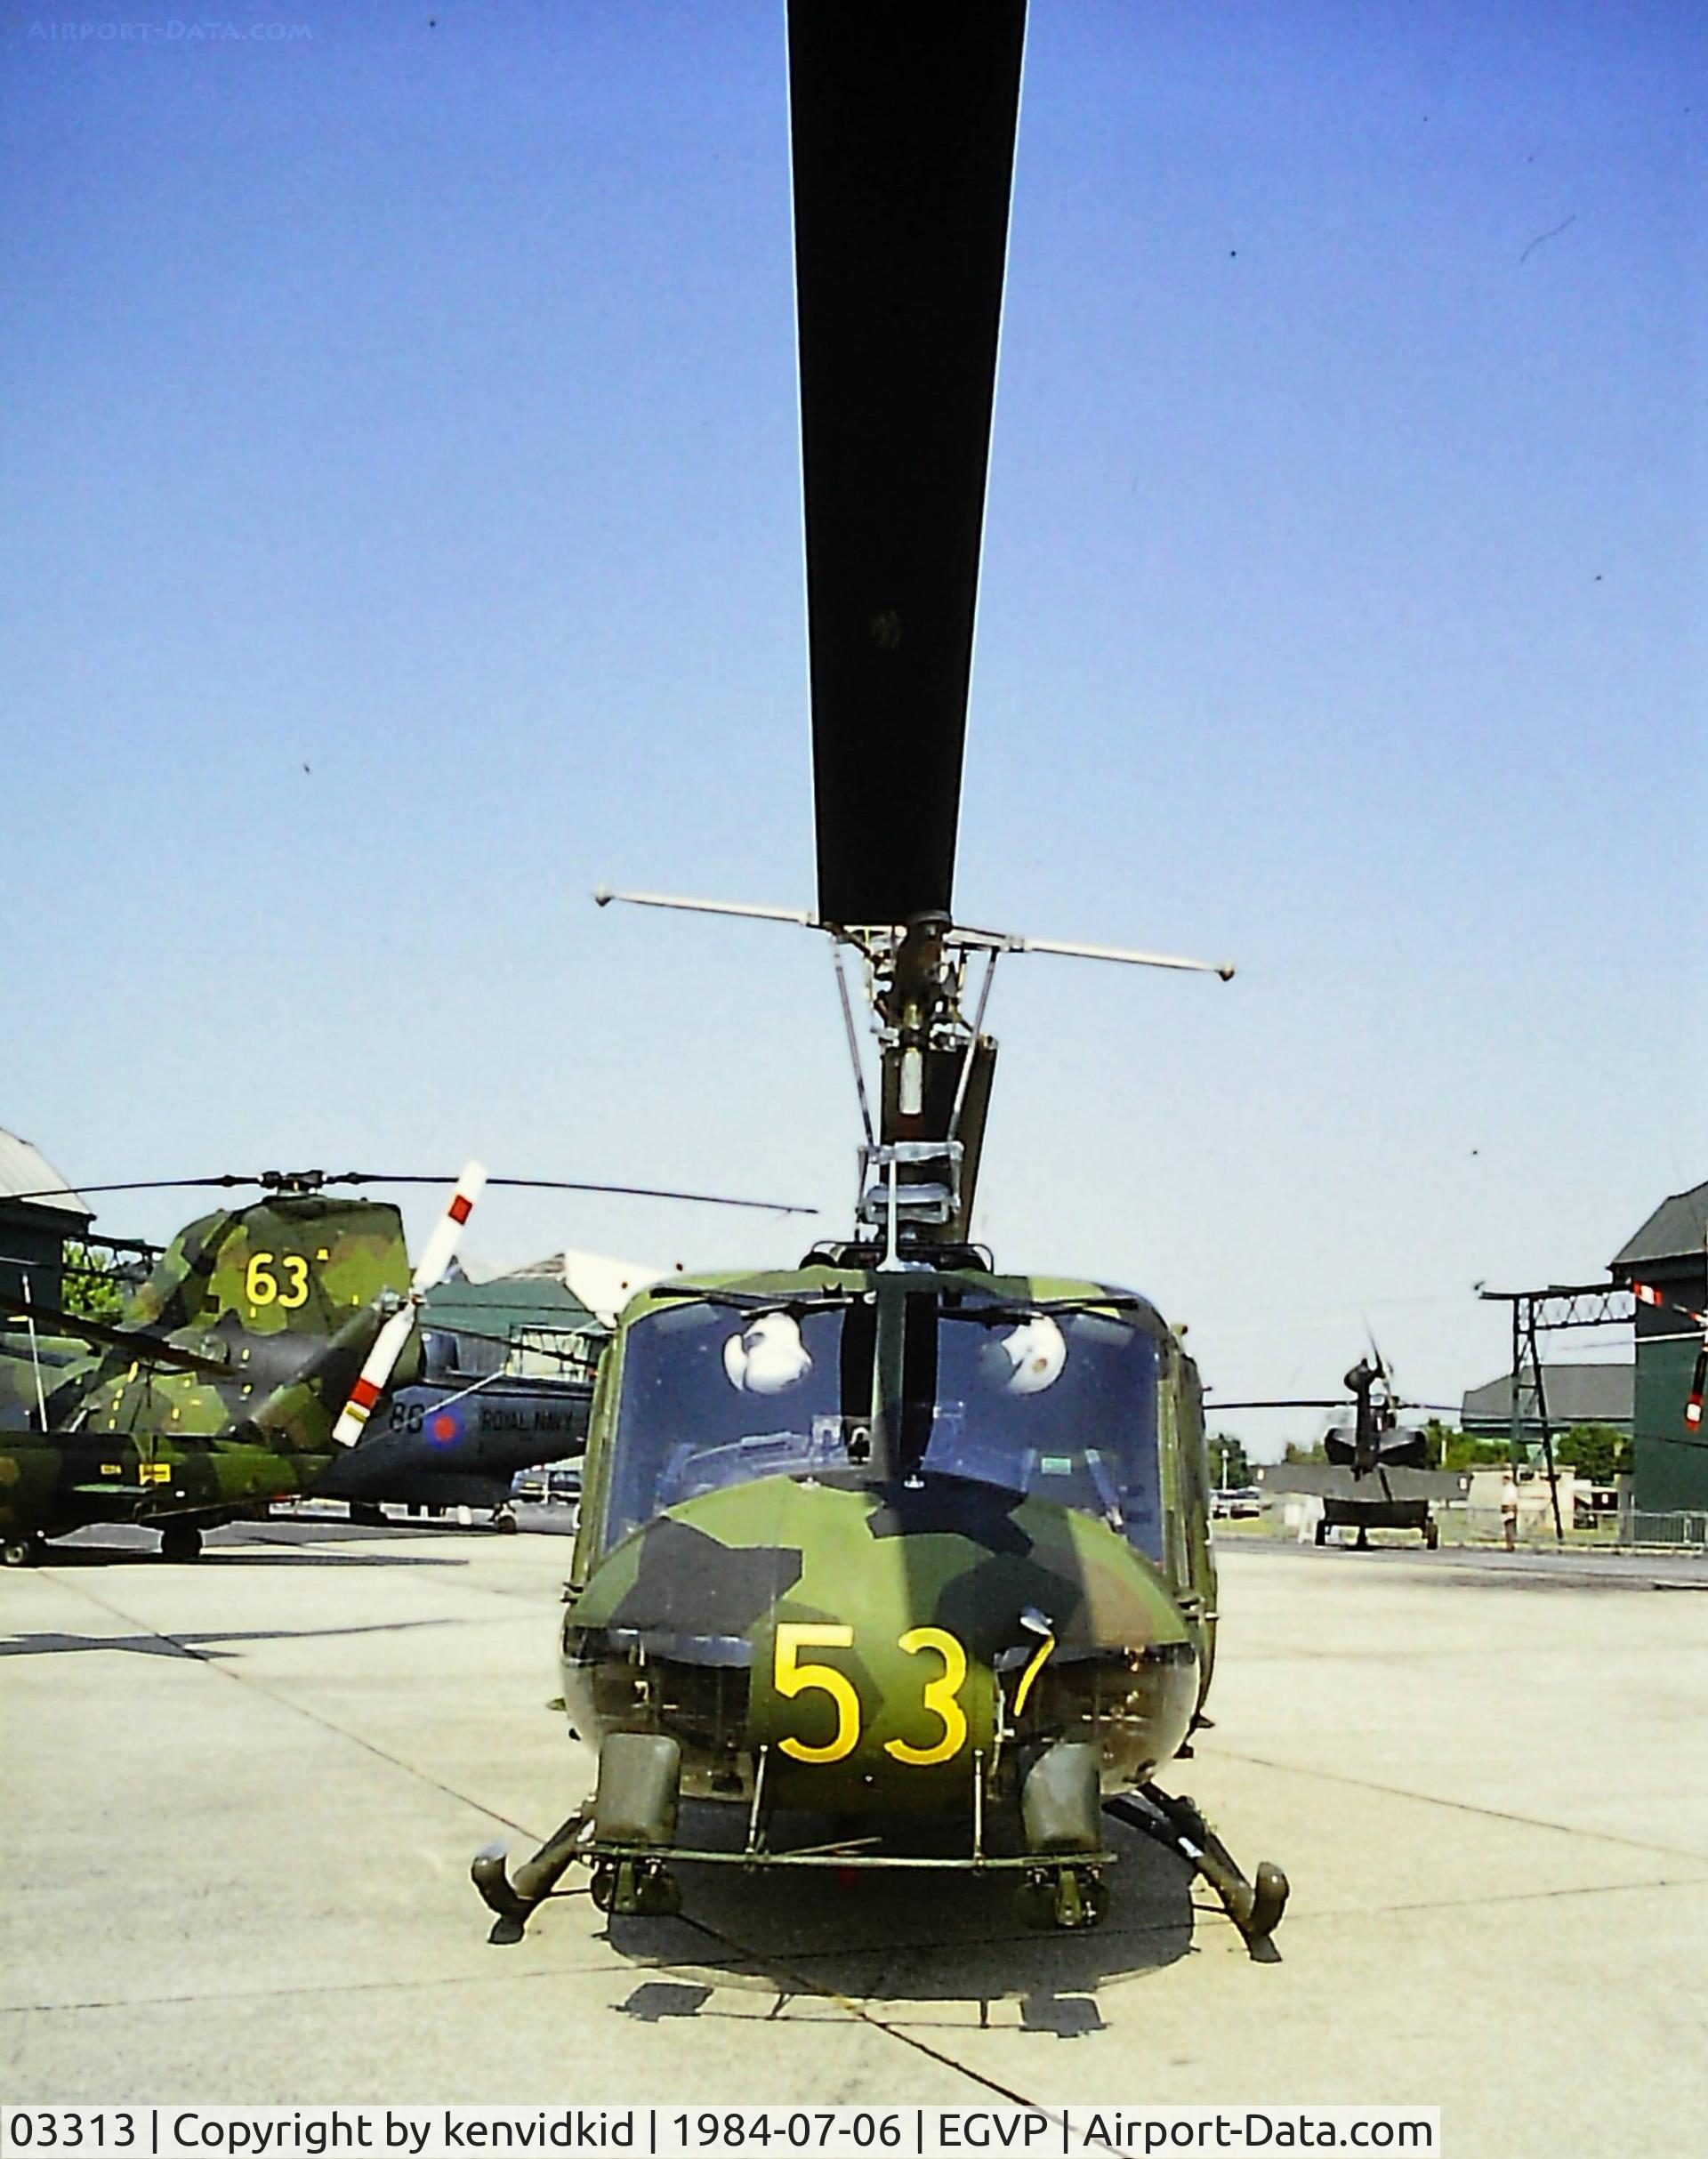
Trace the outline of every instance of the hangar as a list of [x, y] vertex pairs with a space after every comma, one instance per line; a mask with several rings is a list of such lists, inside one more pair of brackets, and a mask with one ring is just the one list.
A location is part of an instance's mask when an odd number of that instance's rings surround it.
[[[1557, 1435], [1578, 1424], [1605, 1424], [1627, 1436], [1632, 1431], [1634, 1370], [1628, 1361], [1544, 1364], [1543, 1371], [1549, 1427]], [[1512, 1430], [1513, 1375], [1509, 1372], [1463, 1392], [1460, 1428], [1469, 1435], [1485, 1440], [1508, 1440]], [[1521, 1372], [1519, 1383], [1519, 1443], [1527, 1450], [1541, 1447], [1543, 1423], [1535, 1381]]]
[[1623, 1288], [1640, 1283], [1660, 1292], [1666, 1301], [1657, 1308], [1640, 1301], [1635, 1306], [1636, 1374], [1633, 1420], [1636, 1505], [1645, 1512], [1708, 1511], [1708, 1430], [1689, 1430], [1685, 1413], [1704, 1337], [1701, 1327], [1691, 1327], [1683, 1315], [1708, 1310], [1708, 1181], [1664, 1199], [1609, 1262], [1609, 1270]]
[[[0, 1297], [10, 1302], [28, 1299], [36, 1305], [59, 1306], [62, 1301], [65, 1242], [83, 1238], [94, 1212], [29, 1142], [0, 1127]], [[44, 1195], [21, 1201], [16, 1194]]]

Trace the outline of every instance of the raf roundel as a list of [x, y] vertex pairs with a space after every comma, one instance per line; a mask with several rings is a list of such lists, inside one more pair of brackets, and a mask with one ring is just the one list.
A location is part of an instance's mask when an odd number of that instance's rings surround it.
[[436, 1446], [451, 1446], [463, 1438], [466, 1429], [465, 1419], [460, 1408], [446, 1405], [431, 1411], [425, 1421], [426, 1437]]

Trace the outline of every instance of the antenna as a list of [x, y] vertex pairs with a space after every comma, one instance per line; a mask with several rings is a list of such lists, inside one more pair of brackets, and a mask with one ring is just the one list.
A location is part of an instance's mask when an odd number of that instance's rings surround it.
[[33, 1295], [28, 1271], [20, 1274], [20, 1285], [25, 1310], [26, 1325], [30, 1343], [32, 1365], [39, 1419], [39, 1430], [45, 1435], [49, 1429], [41, 1366], [39, 1344], [33, 1308]]

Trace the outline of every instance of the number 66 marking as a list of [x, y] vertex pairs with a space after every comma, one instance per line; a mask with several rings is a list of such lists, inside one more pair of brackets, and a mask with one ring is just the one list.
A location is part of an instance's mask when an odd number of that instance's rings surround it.
[[[796, 1760], [811, 1764], [833, 1764], [852, 1753], [859, 1740], [861, 1720], [859, 1698], [847, 1674], [826, 1664], [799, 1660], [802, 1648], [852, 1647], [855, 1632], [850, 1626], [784, 1623], [776, 1627], [773, 1683], [777, 1694], [787, 1699], [814, 1688], [828, 1696], [836, 1707], [836, 1728], [828, 1742], [816, 1746], [790, 1736], [779, 1742], [780, 1751]], [[970, 1728], [957, 1696], [969, 1672], [966, 1651], [957, 1639], [941, 1628], [923, 1626], [908, 1630], [898, 1638], [898, 1647], [909, 1655], [931, 1650], [943, 1660], [943, 1672], [922, 1686], [922, 1706], [941, 1722], [941, 1737], [923, 1748], [896, 1738], [885, 1743], [885, 1752], [906, 1766], [934, 1766], [952, 1759], [965, 1744]]]

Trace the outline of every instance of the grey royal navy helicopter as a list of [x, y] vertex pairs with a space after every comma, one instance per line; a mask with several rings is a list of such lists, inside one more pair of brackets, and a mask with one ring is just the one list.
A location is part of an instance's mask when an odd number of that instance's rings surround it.
[[[1192, 1806], [1155, 1783], [1199, 1719], [1213, 1663], [1216, 1615], [1199, 1380], [1179, 1340], [1147, 1299], [1100, 1282], [1003, 1269], [971, 1241], [971, 1210], [996, 1049], [982, 1025], [994, 967], [1003, 955], [1048, 950], [1223, 974], [1195, 962], [1009, 936], [956, 922], [950, 900], [1025, 9], [1021, 4], [838, 6], [796, 0], [789, 43], [818, 883], [814, 912], [731, 907], [821, 928], [833, 938], [866, 1130], [856, 1229], [784, 1271], [674, 1277], [631, 1301], [600, 1363], [560, 1652], [571, 1726], [600, 1752], [596, 1794], [512, 1876], [497, 1847], [475, 1860], [473, 1879], [510, 1939], [573, 1861], [589, 1865], [595, 1904], [622, 1915], [676, 1910], [683, 1861], [751, 1869], [903, 1867], [947, 1881], [1005, 1874], [1034, 1924], [1091, 1927], [1107, 1912], [1108, 1812], [1154, 1836], [1206, 1878], [1253, 1946], [1271, 1934], [1286, 1900], [1285, 1877], [1266, 1863], [1248, 1881]], [[875, 1114], [865, 1084], [842, 952], [859, 960], [880, 1051]], [[698, 1801], [721, 1803], [733, 1840], [708, 1827]]]

